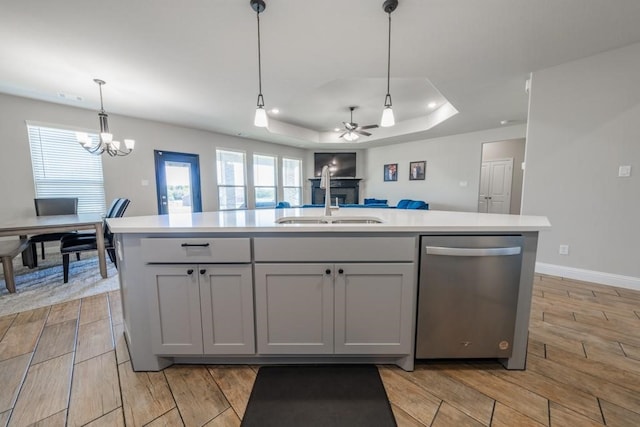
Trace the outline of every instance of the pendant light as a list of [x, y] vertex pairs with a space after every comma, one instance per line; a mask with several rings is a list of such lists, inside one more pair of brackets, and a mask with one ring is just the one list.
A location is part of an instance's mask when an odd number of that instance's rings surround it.
[[266, 6], [265, 2], [262, 0], [250, 0], [250, 4], [252, 8], [256, 13], [257, 20], [258, 48], [258, 61], [259, 83], [259, 93], [257, 99], [257, 106], [255, 114], [254, 123], [255, 127], [268, 127], [268, 119], [264, 105], [264, 101], [262, 93], [261, 80], [261, 63], [260, 28], [260, 23], [259, 14], [265, 10]]
[[108, 120], [108, 116], [105, 111], [103, 106], [102, 85], [106, 84], [104, 80], [94, 79], [94, 82], [99, 85], [100, 97], [100, 110], [98, 114], [100, 127], [99, 142], [95, 143], [86, 132], [76, 132], [76, 137], [79, 143], [90, 153], [96, 155], [102, 155], [104, 152], [113, 157], [118, 156], [125, 156], [129, 154], [133, 151], [135, 144], [134, 139], [124, 139], [125, 148], [121, 148], [121, 141], [113, 140], [113, 136], [109, 131]]
[[380, 124], [381, 127], [389, 127], [395, 125], [395, 120], [392, 108], [392, 102], [390, 92], [390, 64], [391, 42], [391, 13], [398, 7], [398, 0], [385, 0], [383, 4], [383, 9], [388, 15], [388, 23], [389, 21], [388, 30], [388, 58], [387, 91], [385, 99], [384, 107]]

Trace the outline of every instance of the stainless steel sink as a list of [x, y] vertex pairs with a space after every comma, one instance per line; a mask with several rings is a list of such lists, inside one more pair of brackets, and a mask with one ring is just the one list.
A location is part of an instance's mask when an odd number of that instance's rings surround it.
[[384, 222], [380, 218], [369, 216], [337, 216], [333, 217], [325, 216], [320, 217], [304, 216], [292, 216], [288, 217], [284, 217], [278, 218], [275, 222], [278, 224], [379, 224]]

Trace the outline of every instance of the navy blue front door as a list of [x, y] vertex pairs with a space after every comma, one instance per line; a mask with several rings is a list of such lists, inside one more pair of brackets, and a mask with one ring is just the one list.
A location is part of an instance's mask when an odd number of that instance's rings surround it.
[[199, 155], [191, 154], [154, 150], [158, 207], [158, 214], [164, 214], [185, 213], [202, 212], [199, 165]]

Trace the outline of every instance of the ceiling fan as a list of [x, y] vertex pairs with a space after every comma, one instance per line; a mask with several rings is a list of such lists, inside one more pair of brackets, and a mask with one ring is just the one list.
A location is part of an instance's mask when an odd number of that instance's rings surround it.
[[372, 134], [363, 130], [368, 129], [378, 128], [377, 124], [368, 125], [364, 126], [359, 126], [357, 123], [353, 122], [353, 111], [358, 107], [354, 106], [350, 106], [349, 108], [351, 116], [350, 122], [343, 122], [345, 130], [339, 137], [344, 139], [348, 141], [354, 141], [359, 138], [360, 135], [365, 136], [370, 136]]

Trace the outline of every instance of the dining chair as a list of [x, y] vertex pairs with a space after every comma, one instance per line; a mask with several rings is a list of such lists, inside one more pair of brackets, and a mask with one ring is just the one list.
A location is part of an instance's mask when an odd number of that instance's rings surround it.
[[[60, 241], [60, 249], [63, 259], [63, 279], [64, 283], [68, 283], [70, 254], [74, 253], [78, 254], [85, 251], [93, 251], [97, 250], [97, 239], [95, 233], [91, 234], [87, 233], [77, 233], [79, 234], [64, 236]], [[115, 254], [115, 250], [113, 242], [113, 235], [105, 221], [103, 225], [104, 232], [104, 240], [105, 248], [110, 259], [117, 268], [117, 260]], [[122, 198], [113, 203], [105, 218], [114, 218], [123, 216], [131, 200]]]
[[[34, 203], [37, 216], [66, 215], [73, 215], [77, 214], [78, 202], [78, 198], [35, 198]], [[50, 233], [34, 235], [30, 237], [29, 241], [33, 258], [34, 267], [37, 267], [37, 253], [36, 244], [40, 243], [43, 261], [45, 258], [45, 242], [58, 241], [64, 236], [74, 234], [73, 232], [66, 232], [62, 233]]]

